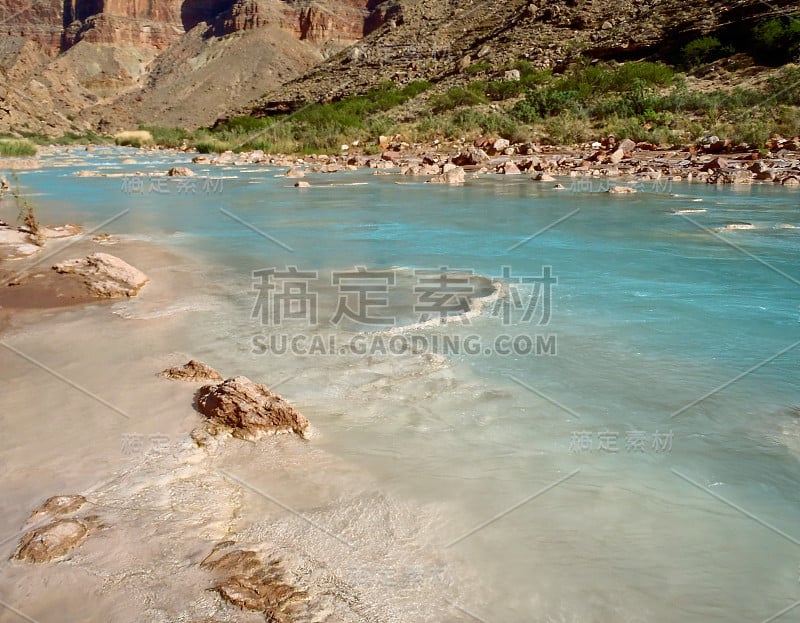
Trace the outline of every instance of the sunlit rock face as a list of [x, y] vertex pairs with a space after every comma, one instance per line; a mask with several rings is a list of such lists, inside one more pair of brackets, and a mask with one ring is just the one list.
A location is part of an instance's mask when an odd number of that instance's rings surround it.
[[298, 39], [318, 43], [330, 41], [349, 42], [357, 40], [383, 23], [382, 3], [366, 0], [329, 0], [308, 8], [293, 1], [275, 0], [168, 0], [161, 3], [142, 0], [45, 0], [33, 4], [29, 0], [0, 0], [0, 34], [38, 42], [51, 56], [66, 50], [80, 41], [104, 44], [127, 45], [162, 50], [194, 27], [204, 23], [213, 27], [213, 34], [218, 36], [268, 25], [276, 25], [295, 34]]

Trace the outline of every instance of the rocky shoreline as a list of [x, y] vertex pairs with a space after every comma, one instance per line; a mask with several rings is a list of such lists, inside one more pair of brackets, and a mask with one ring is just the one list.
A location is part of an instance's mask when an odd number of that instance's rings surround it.
[[713, 184], [739, 184], [766, 183], [800, 187], [800, 139], [776, 139], [769, 144], [770, 151], [764, 154], [746, 145], [738, 145], [712, 136], [699, 145], [665, 148], [649, 143], [635, 143], [630, 140], [611, 137], [580, 146], [564, 147], [511, 142], [501, 138], [485, 138], [469, 143], [463, 141], [452, 143], [411, 144], [397, 138], [382, 137], [379, 142], [380, 152], [375, 154], [349, 153], [359, 146], [343, 145], [341, 154], [300, 156], [266, 153], [260, 150], [236, 153], [228, 151], [214, 156], [198, 155], [193, 158], [194, 164], [233, 166], [268, 165], [288, 168], [287, 178], [302, 178], [306, 173], [335, 173], [348, 170], [373, 169], [377, 175], [391, 169], [404, 175], [425, 178], [432, 183], [462, 184], [468, 175], [474, 178], [484, 175], [530, 175], [534, 181], [555, 182], [555, 176], [594, 180], [647, 181], [689, 181]]

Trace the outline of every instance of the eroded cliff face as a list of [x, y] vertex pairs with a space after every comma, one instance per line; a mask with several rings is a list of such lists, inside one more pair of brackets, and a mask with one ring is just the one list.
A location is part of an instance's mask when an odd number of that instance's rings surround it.
[[330, 40], [352, 42], [380, 25], [380, 10], [375, 15], [375, 8], [382, 3], [368, 0], [328, 0], [316, 3], [312, 6], [292, 0], [168, 0], [157, 2], [150, 0], [37, 0], [0, 0], [0, 33], [39, 43], [50, 56], [65, 51], [80, 41], [164, 49], [200, 23], [213, 27], [216, 36], [272, 25], [286, 29], [299, 39], [322, 44]]
[[244, 104], [296, 77], [323, 59], [323, 55], [352, 43], [383, 24], [382, 4], [388, 0], [319, 0], [312, 6], [304, 0], [0, 0], [0, 131], [28, 131], [55, 135], [105, 124], [102, 129], [112, 129], [120, 124], [144, 122], [193, 126], [212, 123], [224, 111]]

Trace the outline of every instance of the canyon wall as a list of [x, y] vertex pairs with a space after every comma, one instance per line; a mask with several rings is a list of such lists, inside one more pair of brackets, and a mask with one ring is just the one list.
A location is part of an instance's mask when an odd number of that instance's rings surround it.
[[368, 0], [323, 0], [311, 4], [292, 0], [165, 0], [157, 2], [150, 0], [36, 0], [0, 0], [0, 35], [18, 37], [38, 43], [51, 57], [67, 50], [80, 41], [103, 44], [126, 45], [162, 50], [200, 23], [212, 26], [214, 35], [218, 36], [261, 27], [269, 24], [280, 27], [294, 34], [296, 38], [318, 44], [333, 40], [348, 43], [358, 40], [371, 30], [381, 25], [379, 2]]

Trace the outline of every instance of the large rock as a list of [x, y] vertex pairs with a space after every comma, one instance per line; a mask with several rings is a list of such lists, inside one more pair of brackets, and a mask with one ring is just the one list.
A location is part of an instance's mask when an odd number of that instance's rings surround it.
[[618, 164], [622, 161], [625, 156], [624, 150], [620, 147], [619, 147], [609, 155], [609, 162], [613, 164]]
[[289, 403], [278, 395], [270, 392], [266, 385], [255, 383], [243, 376], [230, 378], [217, 385], [206, 385], [200, 389], [197, 400], [197, 409], [209, 419], [208, 429], [213, 435], [227, 430], [234, 436], [246, 439], [252, 439], [267, 435], [292, 432], [304, 438], [308, 433], [309, 421]]
[[186, 364], [166, 369], [160, 373], [160, 376], [174, 380], [178, 380], [194, 382], [218, 382], [224, 379], [217, 371], [206, 364], [197, 360], [191, 359]]
[[633, 194], [637, 192], [635, 188], [627, 186], [611, 186], [607, 192], [611, 194]]
[[33, 529], [23, 536], [13, 558], [38, 563], [46, 562], [64, 555], [79, 546], [86, 540], [89, 530], [85, 523], [76, 519], [60, 519], [40, 528]]
[[458, 166], [472, 166], [482, 164], [487, 162], [491, 159], [486, 152], [479, 148], [472, 148], [465, 151], [461, 152], [451, 159], [452, 162]]
[[618, 148], [623, 150], [624, 156], [630, 156], [634, 151], [636, 147], [635, 142], [630, 139], [626, 138], [619, 142]]
[[465, 172], [462, 167], [456, 166], [456, 167], [433, 177], [429, 180], [429, 183], [440, 184], [445, 184], [456, 185], [463, 184], [465, 180]]
[[518, 175], [522, 173], [519, 168], [513, 161], [509, 161], [499, 166], [498, 172], [505, 175]]
[[142, 272], [115, 256], [98, 252], [83, 258], [64, 261], [52, 267], [61, 274], [75, 274], [83, 278], [85, 284], [91, 293], [97, 296], [113, 298], [135, 296], [148, 281], [148, 277]]
[[721, 157], [717, 157], [702, 166], [701, 171], [710, 171], [722, 169], [727, 169], [729, 166], [728, 162], [725, 158]]

